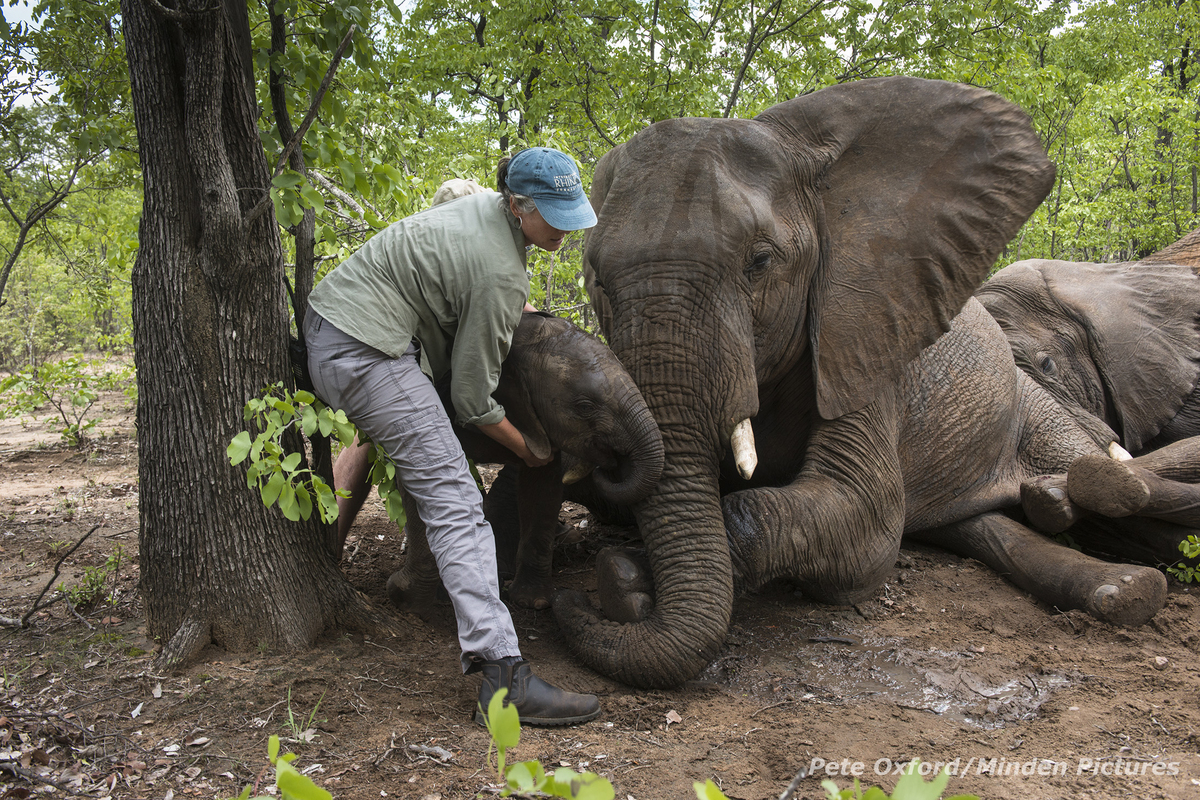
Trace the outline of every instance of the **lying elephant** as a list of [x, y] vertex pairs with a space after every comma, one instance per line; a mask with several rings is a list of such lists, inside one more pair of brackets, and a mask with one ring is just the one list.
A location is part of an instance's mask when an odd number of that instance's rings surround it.
[[1200, 433], [1200, 234], [1197, 230], [1175, 244], [1139, 262], [1091, 263], [1036, 259], [1017, 262], [998, 271], [975, 294], [1004, 330], [1018, 366], [1069, 408], [1074, 406], [1107, 423], [1127, 451], [1138, 454]]
[[[1014, 263], [997, 272], [975, 294], [1004, 331], [1018, 366], [1083, 421], [1102, 421], [1129, 452], [1142, 455], [1200, 433], [1200, 231], [1195, 231], [1174, 244], [1138, 262], [1094, 263], [1036, 259]], [[1140, 520], [1135, 524], [1117, 523], [1061, 502], [1038, 519], [1043, 530], [1061, 531], [1086, 519], [1087, 532], [1074, 537], [1096, 553], [1117, 553], [1149, 564], [1170, 565], [1179, 561], [1178, 542], [1200, 522], [1191, 515], [1166, 514], [1176, 525]], [[1065, 492], [1067, 488], [1060, 478], [1047, 478]]]
[[[672, 119], [650, 126], [604, 156], [595, 170], [592, 198], [600, 223], [587, 234], [585, 275], [610, 345], [637, 383], [661, 430], [666, 459], [660, 482], [633, 508], [651, 570], [656, 603], [645, 618], [625, 625], [601, 618], [577, 592], [557, 594], [553, 607], [569, 646], [594, 669], [633, 685], [669, 688], [693, 677], [717, 654], [727, 634], [735, 588], [754, 588], [780, 576], [792, 579], [816, 600], [846, 604], [871, 595], [892, 571], [903, 534], [916, 534], [985, 561], [1058, 607], [1081, 607], [1106, 620], [1136, 624], [1150, 618], [1165, 602], [1166, 582], [1155, 569], [1109, 564], [1057, 544], [999, 511], [1020, 504], [1021, 482], [1045, 472], [1065, 472], [1080, 456], [1104, 456], [1106, 442], [1098, 442], [1014, 363], [1001, 329], [971, 296], [1002, 248], [1053, 186], [1054, 171], [1023, 111], [987, 91], [967, 86], [897, 77], [839, 85], [777, 105], [751, 120]], [[632, 572], [628, 562], [607, 574]]]
[[[563, 482], [589, 473], [593, 487], [612, 502], [626, 506], [648, 495], [662, 471], [663, 454], [661, 437], [640, 392], [610, 350], [601, 341], [566, 320], [539, 312], [526, 312], [517, 328], [494, 395], [535, 454], [563, 453], [570, 462], [570, 472], [564, 476], [561, 456], [541, 468], [522, 467], [516, 480], [520, 531], [515, 558], [515, 573], [508, 596], [520, 606], [544, 608], [550, 604], [553, 543], [563, 494]], [[398, 605], [421, 610], [433, 600], [439, 583], [437, 568], [425, 539], [425, 527], [415, 506], [405, 492], [409, 554], [403, 567], [388, 579], [389, 597]], [[517, 461], [511, 451], [470, 426], [454, 426], [466, 455], [479, 463], [500, 463]], [[360, 496], [365, 495], [368, 467], [365, 448], [343, 450], [335, 471], [338, 488], [355, 488]], [[448, 386], [438, 388], [452, 420]]]

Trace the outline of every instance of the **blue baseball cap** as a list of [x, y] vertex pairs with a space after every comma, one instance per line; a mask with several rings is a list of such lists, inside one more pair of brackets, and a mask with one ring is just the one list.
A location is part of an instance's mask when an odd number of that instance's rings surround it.
[[595, 226], [597, 218], [584, 191], [577, 165], [571, 157], [557, 150], [543, 147], [534, 147], [520, 151], [510, 159], [506, 179], [509, 189], [515, 193], [530, 197], [546, 222], [554, 228], [564, 231], [579, 230]]

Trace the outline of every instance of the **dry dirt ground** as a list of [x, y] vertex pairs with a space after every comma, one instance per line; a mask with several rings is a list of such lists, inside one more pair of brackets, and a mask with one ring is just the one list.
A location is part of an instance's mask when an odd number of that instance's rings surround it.
[[[1200, 798], [1200, 611], [1195, 594], [1175, 584], [1165, 609], [1145, 627], [1126, 631], [1044, 606], [978, 563], [920, 547], [905, 547], [889, 581], [873, 600], [857, 607], [814, 606], [783, 585], [738, 601], [726, 648], [698, 679], [675, 691], [639, 691], [593, 673], [565, 653], [551, 612], [514, 612], [526, 652], [544, 678], [601, 696], [605, 713], [595, 722], [567, 730], [526, 730], [509, 761], [530, 759], [599, 773], [612, 781], [619, 799], [694, 798], [692, 782], [712, 778], [730, 798], [778, 798], [803, 767], [819, 774], [799, 781], [796, 797], [823, 797], [822, 777], [848, 787], [857, 768], [865, 785], [895, 786], [894, 766], [915, 758], [952, 765], [950, 793], [971, 792], [986, 798]], [[332, 630], [311, 652], [293, 654], [205, 652], [204, 660], [177, 674], [154, 674], [137, 591], [137, 457], [131, 412], [120, 394], [104, 397], [100, 438], [81, 451], [59, 446], [56, 433], [35, 419], [0, 420], [0, 617], [22, 617], [45, 587], [103, 581], [106, 599], [76, 614], [62, 601], [33, 616], [28, 629], [0, 629], [0, 798], [52, 797], [231, 798], [248, 784], [274, 789], [265, 771], [268, 736], [277, 733], [298, 756], [296, 765], [337, 798], [466, 799], [496, 793], [486, 734], [469, 719], [477, 684], [458, 675], [456, 642], [448, 609], [439, 609], [431, 622], [405, 618], [406, 637], [375, 640]], [[348, 578], [365, 593], [385, 605], [384, 581], [402, 560], [399, 535], [377, 506], [366, 507], [343, 559]], [[563, 510], [571, 531], [555, 550], [559, 584], [588, 588], [598, 548], [623, 541], [626, 532], [600, 527], [579, 508]], [[67, 558], [65, 550], [98, 523], [104, 525]]]

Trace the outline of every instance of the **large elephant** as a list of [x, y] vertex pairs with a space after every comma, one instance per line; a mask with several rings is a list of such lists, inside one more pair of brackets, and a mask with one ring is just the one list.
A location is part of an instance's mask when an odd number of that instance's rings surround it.
[[1077, 407], [1106, 423], [1127, 450], [1135, 455], [1200, 433], [1200, 276], [1200, 230], [1139, 262], [1093, 263], [1035, 259], [1017, 262], [998, 271], [975, 294], [998, 322], [1009, 340], [1017, 365], [1067, 407]]
[[1105, 458], [1104, 447], [1015, 366], [1001, 330], [972, 297], [1000, 251], [1050, 189], [1055, 173], [1022, 111], [989, 91], [911, 78], [884, 78], [836, 86], [777, 105], [751, 120], [675, 119], [654, 124], [604, 156], [596, 167], [592, 198], [600, 223], [588, 233], [584, 268], [611, 347], [633, 377], [656, 418], [666, 451], [662, 478], [649, 497], [633, 506], [657, 596], [646, 618], [624, 625], [602, 618], [578, 592], [557, 594], [554, 609], [572, 651], [603, 674], [640, 686], [675, 686], [696, 675], [719, 651], [727, 632], [736, 587], [753, 588], [779, 576], [793, 579], [815, 600], [846, 603], [872, 594], [892, 570], [903, 533], [918, 533], [993, 564], [1044, 598], [1119, 622], [1142, 622], [1162, 606], [1167, 588], [1161, 573], [1149, 568], [1107, 564], [1061, 546], [996, 511], [1019, 504], [1021, 482], [1044, 472], [1064, 472], [1081, 456]]
[[[540, 468], [521, 467], [516, 486], [520, 533], [514, 558], [499, 541], [500, 556], [510, 556], [516, 571], [508, 594], [519, 606], [548, 607], [551, 594], [551, 562], [565, 480], [574, 480], [587, 475], [598, 494], [614, 503], [628, 505], [648, 495], [660, 476], [663, 463], [662, 441], [655, 423], [637, 387], [606, 345], [568, 321], [539, 311], [522, 315], [493, 395], [536, 455], [556, 454], [554, 460]], [[402, 569], [390, 576], [388, 593], [396, 604], [418, 609], [429, 604], [440, 584], [436, 566], [425, 539], [425, 529], [414, 504], [406, 497], [408, 556]], [[455, 426], [465, 453], [479, 463], [505, 463], [517, 460], [511, 451], [470, 426]], [[340, 469], [345, 481], [339, 488], [349, 488], [366, 480], [366, 469], [361, 464]], [[453, 419], [447, 385], [438, 388]]]

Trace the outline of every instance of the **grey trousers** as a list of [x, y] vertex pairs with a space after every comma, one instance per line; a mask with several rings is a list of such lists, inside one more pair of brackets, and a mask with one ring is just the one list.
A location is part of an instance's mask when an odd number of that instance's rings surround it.
[[482, 510], [481, 497], [450, 421], [430, 380], [422, 373], [415, 343], [397, 360], [345, 333], [309, 308], [305, 326], [311, 376], [318, 395], [332, 407], [341, 409], [357, 427], [385, 450], [396, 465], [398, 482], [413, 498], [427, 529], [428, 543], [455, 610], [464, 673], [479, 661], [520, 655], [511, 615], [500, 599], [494, 536]]

